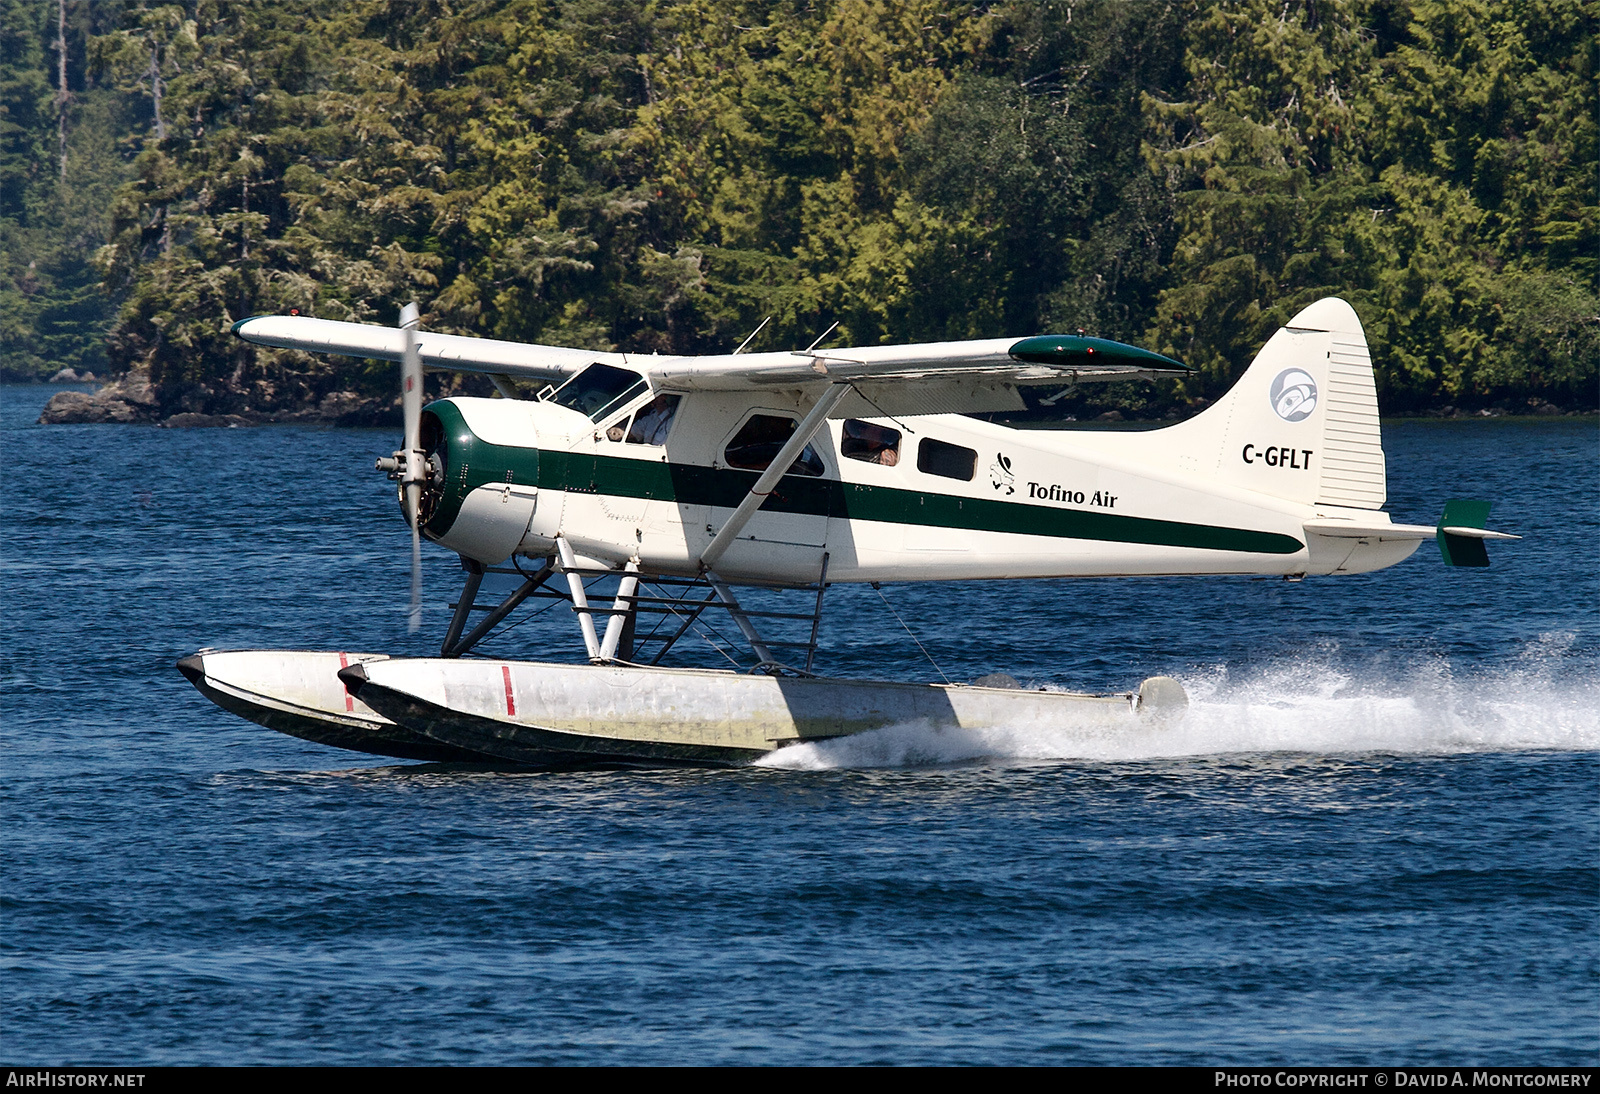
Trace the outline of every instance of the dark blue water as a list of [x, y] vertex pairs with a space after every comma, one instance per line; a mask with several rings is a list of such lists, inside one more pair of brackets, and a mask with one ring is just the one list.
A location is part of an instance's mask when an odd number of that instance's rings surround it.
[[[783, 754], [784, 765], [725, 771], [515, 773], [387, 763], [282, 737], [211, 707], [171, 667], [202, 645], [433, 651], [458, 579], [453, 556], [427, 549], [428, 628], [405, 634], [408, 535], [372, 458], [394, 446], [387, 433], [290, 427], [226, 430], [32, 426], [48, 388], [0, 388], [7, 526], [3, 555], [3, 861], [0, 865], [0, 1058], [21, 1063], [1589, 1063], [1600, 1055], [1600, 672], [1600, 490], [1595, 419], [1387, 424], [1391, 506], [1395, 519], [1432, 523], [1447, 496], [1496, 498], [1493, 525], [1529, 537], [1496, 550], [1490, 571], [1446, 570], [1431, 549], [1382, 574], [1301, 582], [1212, 579], [887, 586], [883, 593], [953, 679], [999, 670], [1048, 685], [1125, 689], [1153, 671], [1180, 675], [1196, 702], [1182, 727], [1115, 738], [1040, 732], [931, 733], [915, 726]], [[834, 589], [819, 664], [831, 673], [909, 679], [939, 678], [870, 589]], [[571, 618], [547, 613], [484, 648], [507, 655], [577, 659]]]

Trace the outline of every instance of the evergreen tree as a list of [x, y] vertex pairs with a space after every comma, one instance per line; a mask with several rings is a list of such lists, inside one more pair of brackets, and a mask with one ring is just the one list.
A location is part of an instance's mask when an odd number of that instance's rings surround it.
[[[413, 298], [433, 330], [642, 352], [725, 352], [770, 315], [756, 349], [804, 345], [835, 321], [841, 342], [926, 340], [1075, 329], [1149, 344], [1201, 368], [1179, 391], [1193, 401], [1223, 391], [1277, 325], [1321, 294], [1349, 297], [1367, 325], [1387, 408], [1593, 399], [1598, 328], [1594, 0], [1278, 0], [1215, 4], [1073, 0], [953, 7], [928, 0], [355, 0], [351, 3], [132, 0], [119, 4], [0, 2], [0, 349], [8, 376], [45, 374], [63, 366], [148, 370], [169, 408], [287, 412], [354, 383], [388, 391], [388, 367], [246, 346], [229, 326], [252, 313], [286, 311], [383, 324]], [[1170, 390], [1147, 385], [1097, 396], [1128, 410], [1159, 405]], [[69, 95], [55, 85], [57, 15], [66, 13]], [[67, 178], [58, 169], [64, 108]]]
[[1439, 401], [1525, 405], [1530, 396], [1595, 403], [1595, 378], [1600, 359], [1600, 301], [1596, 283], [1600, 222], [1596, 192], [1597, 126], [1595, 6], [1574, 0], [1502, 5], [1466, 0], [1423, 0], [1396, 11], [1367, 95], [1370, 170], [1378, 180], [1363, 216], [1356, 216], [1347, 235], [1367, 267], [1358, 298], [1391, 367], [1382, 374], [1394, 402], [1413, 407]]
[[[106, 7], [75, 0], [47, 4], [22, 0], [0, 0], [0, 377], [22, 380], [43, 379], [63, 368], [100, 374], [107, 370], [105, 339], [115, 314], [115, 302], [103, 292], [91, 260], [105, 238], [111, 195], [128, 174], [118, 143], [128, 124], [126, 104], [110, 89], [97, 82], [88, 64], [88, 44], [109, 24]], [[64, 14], [67, 87], [57, 87], [61, 67], [57, 39]], [[59, 138], [66, 134], [64, 173]]]

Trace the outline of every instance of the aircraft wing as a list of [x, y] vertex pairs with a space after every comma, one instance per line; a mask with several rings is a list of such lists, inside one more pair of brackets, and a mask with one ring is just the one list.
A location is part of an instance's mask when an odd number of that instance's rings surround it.
[[1001, 379], [1014, 383], [1057, 383], [1076, 376], [1077, 380], [1102, 380], [1161, 375], [1180, 375], [1191, 371], [1178, 362], [1155, 353], [1108, 340], [1078, 336], [1039, 336], [825, 350], [648, 359], [648, 373], [659, 386], [682, 390], [755, 390], [841, 381], [946, 381], [960, 377], [977, 381]]
[[[559, 380], [595, 362], [625, 366], [624, 354], [575, 349], [418, 331], [417, 339], [424, 365], [428, 369], [478, 372], [536, 380]], [[395, 361], [401, 360], [403, 349], [402, 331], [398, 328], [294, 316], [265, 315], [248, 318], [233, 324], [233, 333], [246, 341], [260, 345]]]
[[[757, 392], [776, 389], [823, 388], [840, 381], [852, 384], [852, 395], [837, 405], [836, 416], [953, 413], [1024, 409], [1018, 386], [1184, 375], [1190, 369], [1172, 359], [1122, 343], [1083, 336], [1046, 336], [803, 351], [673, 357], [633, 355], [485, 339], [418, 331], [417, 339], [425, 368], [556, 382], [591, 364], [602, 363], [646, 372], [656, 390]], [[403, 351], [400, 329], [296, 316], [257, 316], [235, 323], [233, 333], [257, 345], [398, 361]]]
[[853, 394], [838, 405], [835, 416], [870, 416], [876, 413], [902, 414], [961, 413], [1025, 409], [1018, 386], [1182, 375], [1191, 370], [1179, 362], [1126, 344], [1080, 336], [1041, 336], [793, 352], [773, 352], [737, 355], [635, 359], [635, 365], [644, 364], [654, 387], [663, 389], [759, 392], [764, 389], [821, 387], [843, 381], [852, 384]]

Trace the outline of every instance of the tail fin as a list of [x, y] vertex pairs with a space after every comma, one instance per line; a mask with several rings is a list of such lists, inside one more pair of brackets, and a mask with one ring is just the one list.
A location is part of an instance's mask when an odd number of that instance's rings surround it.
[[1386, 500], [1386, 470], [1381, 441], [1374, 377], [1363, 329], [1351, 305], [1338, 298], [1325, 298], [1303, 309], [1275, 333], [1231, 390], [1197, 417], [1158, 432], [1183, 470], [1209, 474], [1229, 484], [1298, 502], [1374, 510], [1381, 508]]

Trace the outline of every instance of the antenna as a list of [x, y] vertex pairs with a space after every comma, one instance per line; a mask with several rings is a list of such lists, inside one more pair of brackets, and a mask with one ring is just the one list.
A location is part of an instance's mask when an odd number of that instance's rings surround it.
[[763, 319], [761, 323], [739, 346], [734, 352], [735, 355], [743, 352], [746, 348], [770, 321], [773, 316], [770, 315]]
[[813, 342], [803, 353], [809, 353], [816, 349], [819, 344], [826, 339], [839, 324], [837, 320], [820, 335]]

